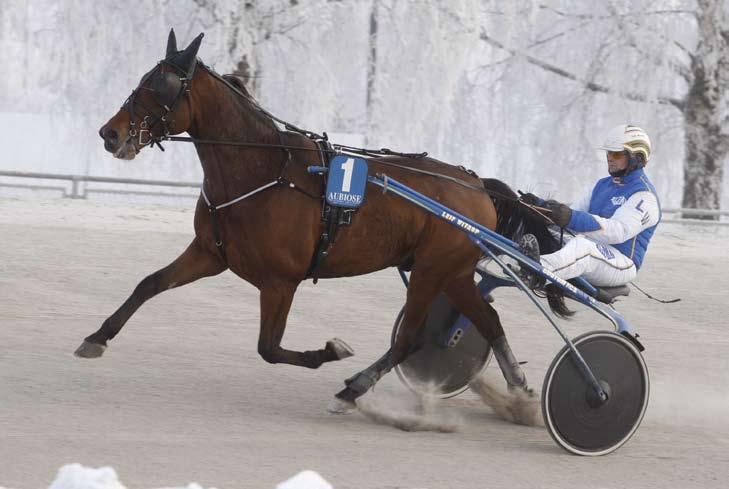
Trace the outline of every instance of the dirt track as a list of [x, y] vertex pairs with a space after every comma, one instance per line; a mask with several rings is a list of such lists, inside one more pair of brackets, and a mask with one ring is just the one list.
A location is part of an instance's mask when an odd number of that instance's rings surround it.
[[[359, 414], [336, 417], [324, 410], [345, 377], [367, 365], [386, 349], [394, 317], [404, 300], [404, 288], [393, 270], [357, 278], [302, 284], [294, 303], [283, 345], [295, 349], [319, 348], [334, 335], [354, 346], [357, 356], [315, 371], [265, 363], [256, 353], [258, 326], [258, 291], [229, 273], [162, 294], [139, 310], [99, 361], [76, 359], [71, 352], [125, 299], [142, 277], [172, 261], [192, 237], [192, 212], [65, 200], [34, 201], [0, 200], [0, 485], [22, 489], [48, 486], [61, 464], [76, 462], [91, 466], [112, 465], [129, 488], [160, 487], [196, 481], [208, 488], [269, 488], [304, 468], [318, 471], [337, 488], [624, 487], [724, 487], [729, 476], [729, 295], [728, 231], [665, 225], [659, 228], [638, 283], [656, 296], [683, 298], [679, 304], [660, 305], [634, 292], [618, 306], [641, 335], [652, 380], [651, 404], [638, 434], [618, 452], [602, 458], [571, 457], [555, 445], [544, 428], [518, 426], [500, 420], [471, 393], [438, 404], [438, 413], [462, 427], [457, 433], [405, 432], [376, 423]], [[521, 296], [509, 291], [497, 293], [496, 302], [516, 354], [529, 362], [525, 369], [533, 385], [541, 387], [543, 373], [560, 346], [558, 337]], [[409, 406], [415, 401], [392, 373], [379, 384], [373, 396], [380, 405]], [[608, 325], [582, 308], [566, 329], [573, 334]]]

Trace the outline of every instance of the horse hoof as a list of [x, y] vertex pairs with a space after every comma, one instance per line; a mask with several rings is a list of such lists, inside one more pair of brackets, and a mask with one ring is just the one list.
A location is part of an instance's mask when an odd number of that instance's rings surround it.
[[342, 359], [350, 357], [354, 355], [354, 350], [347, 344], [342, 340], [338, 338], [334, 338], [326, 342], [326, 349], [333, 351], [336, 356], [337, 360], [342, 360]]
[[356, 409], [356, 405], [354, 402], [342, 400], [335, 397], [330, 403], [327, 408], [327, 411], [332, 414], [342, 415], [349, 414], [353, 413]]
[[84, 341], [80, 347], [74, 352], [75, 356], [82, 358], [97, 358], [102, 356], [107, 346], [99, 344]]

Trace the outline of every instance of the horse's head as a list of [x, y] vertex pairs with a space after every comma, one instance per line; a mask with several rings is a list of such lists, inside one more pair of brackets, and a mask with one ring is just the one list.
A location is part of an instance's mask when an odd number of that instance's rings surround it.
[[140, 150], [167, 135], [179, 134], [188, 130], [192, 122], [192, 110], [189, 95], [192, 81], [197, 65], [197, 54], [203, 35], [202, 33], [192, 41], [190, 45], [182, 51], [178, 51], [174, 31], [170, 30], [165, 58], [143, 76], [138, 85], [116, 114], [98, 131], [104, 142], [104, 147], [116, 157], [129, 160], [133, 159]]

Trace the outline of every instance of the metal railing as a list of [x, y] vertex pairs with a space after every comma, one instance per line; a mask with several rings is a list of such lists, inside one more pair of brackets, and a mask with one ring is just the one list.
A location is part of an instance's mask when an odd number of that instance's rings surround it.
[[[687, 224], [729, 226], [729, 221], [722, 221], [722, 216], [729, 216], [729, 211], [723, 210], [700, 209], [682, 208], [668, 208], [662, 209], [663, 217], [660, 223], [676, 223]], [[693, 216], [699, 216], [712, 218], [716, 219], [701, 219]], [[679, 216], [677, 217], [669, 217], [671, 216]]]
[[68, 175], [0, 170], [0, 177], [10, 177], [67, 181], [71, 182], [71, 189], [69, 193], [64, 186], [55, 186], [28, 184], [11, 184], [4, 182], [0, 182], [0, 186], [41, 190], [58, 190], [62, 192], [64, 197], [76, 199], [84, 199], [90, 193], [114, 193], [159, 196], [186, 197], [196, 197], [200, 194], [182, 194], [170, 193], [98, 188], [89, 189], [83, 188], [80, 184], [84, 182], [94, 182], [114, 184], [125, 184], [145, 186], [153, 186], [200, 189], [200, 182], [186, 182], [110, 177], [102, 177], [82, 175]]
[[[92, 193], [125, 194], [152, 196], [197, 198], [199, 193], [192, 194], [144, 191], [124, 189], [86, 188], [80, 184], [84, 182], [96, 182], [100, 183], [166, 187], [200, 189], [200, 182], [187, 182], [111, 177], [102, 177], [82, 175], [70, 175], [0, 170], [0, 177], [24, 178], [46, 180], [56, 180], [72, 182], [70, 192], [64, 186], [60, 186], [20, 183], [16, 184], [0, 181], [0, 186], [38, 190], [58, 190], [66, 197], [76, 199], [83, 199]], [[722, 217], [729, 216], [729, 211], [725, 210], [695, 209], [685, 208], [662, 208], [663, 216], [662, 223], [672, 223], [725, 226], [729, 225], [729, 220], [721, 221]], [[693, 216], [712, 217], [717, 219], [700, 219]], [[688, 218], [682, 217], [684, 215], [692, 216]]]

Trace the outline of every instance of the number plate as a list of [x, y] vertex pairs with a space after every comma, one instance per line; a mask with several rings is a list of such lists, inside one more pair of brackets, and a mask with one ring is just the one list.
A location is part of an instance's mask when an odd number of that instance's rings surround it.
[[364, 159], [343, 155], [339, 155], [331, 160], [327, 183], [326, 198], [327, 202], [331, 205], [350, 208], [358, 208], [364, 201], [365, 191], [368, 174], [368, 165]]

